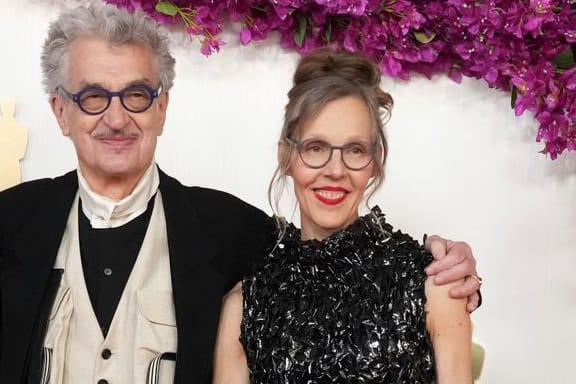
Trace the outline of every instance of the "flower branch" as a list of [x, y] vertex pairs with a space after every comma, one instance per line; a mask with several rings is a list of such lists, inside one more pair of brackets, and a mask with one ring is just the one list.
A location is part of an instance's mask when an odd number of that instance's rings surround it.
[[417, 1], [399, 0], [178, 0], [168, 1], [146, 0], [104, 0], [117, 6], [132, 9], [140, 7], [162, 23], [183, 25], [187, 32], [201, 39], [201, 53], [208, 55], [218, 51], [224, 42], [218, 38], [224, 22], [240, 23], [241, 27], [239, 38], [242, 44], [267, 38], [270, 33], [279, 33], [281, 47], [305, 53], [321, 46], [330, 45], [353, 51], [361, 51], [379, 62], [384, 73], [390, 76], [408, 80], [412, 73], [420, 73], [429, 78], [437, 74], [445, 74], [458, 83], [463, 76], [484, 80], [490, 87], [510, 92], [513, 110], [518, 116], [527, 111], [532, 112], [539, 124], [536, 140], [543, 143], [542, 151], [555, 160], [563, 151], [576, 151], [576, 68], [574, 50], [576, 43], [576, 0], [421, 0]]

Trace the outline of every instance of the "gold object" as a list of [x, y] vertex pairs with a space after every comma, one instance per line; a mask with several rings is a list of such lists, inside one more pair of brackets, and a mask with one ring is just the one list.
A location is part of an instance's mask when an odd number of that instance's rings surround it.
[[27, 129], [17, 122], [14, 117], [15, 111], [15, 101], [10, 99], [0, 100], [0, 191], [15, 185], [21, 182], [20, 160], [23, 159], [26, 151], [28, 136]]
[[471, 275], [469, 276], [471, 277], [478, 281], [480, 287], [481, 285], [482, 287], [483, 282], [483, 278], [482, 278], [476, 274]]

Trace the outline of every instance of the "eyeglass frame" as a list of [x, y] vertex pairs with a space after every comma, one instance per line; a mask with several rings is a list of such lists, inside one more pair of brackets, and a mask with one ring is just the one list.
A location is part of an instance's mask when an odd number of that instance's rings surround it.
[[[110, 106], [113, 97], [118, 97], [124, 109], [133, 113], [140, 113], [144, 112], [150, 108], [155, 100], [162, 92], [162, 87], [161, 83], [156, 89], [154, 89], [147, 85], [143, 84], [134, 84], [136, 85], [131, 85], [119, 91], [110, 91], [102, 87], [96, 86], [89, 86], [82, 89], [76, 93], [73, 93], [67, 90], [62, 86], [57, 86], [57, 91], [61, 91], [62, 94], [67, 97], [77, 105], [81, 111], [89, 115], [95, 116], [104, 113]], [[124, 102], [123, 96], [128, 90], [132, 90], [134, 89], [142, 89], [148, 91], [151, 97], [147, 106], [141, 110], [135, 110], [128, 107]], [[84, 108], [81, 103], [81, 96], [87, 93], [96, 90], [103, 91], [103, 94], [106, 95], [108, 101], [105, 107], [100, 112], [91, 112], [85, 109]]]
[[[316, 139], [309, 139], [301, 141], [294, 140], [288, 137], [285, 137], [284, 140], [296, 149], [301, 160], [302, 160], [303, 164], [312, 169], [319, 169], [324, 167], [330, 162], [332, 158], [333, 152], [336, 149], [340, 150], [341, 160], [345, 167], [350, 170], [355, 171], [359, 171], [364, 169], [370, 165], [374, 161], [374, 156], [377, 152], [377, 144], [373, 142], [370, 146], [370, 154], [371, 152], [370, 160], [363, 166], [358, 168], [350, 167], [344, 159], [344, 148], [351, 144], [360, 144], [360, 142], [353, 142], [338, 146], [333, 145], [324, 140]], [[308, 141], [320, 141], [326, 143], [330, 148], [330, 153], [327, 160], [321, 165], [317, 166], [312, 166], [307, 163], [302, 156], [301, 150], [303, 143]]]

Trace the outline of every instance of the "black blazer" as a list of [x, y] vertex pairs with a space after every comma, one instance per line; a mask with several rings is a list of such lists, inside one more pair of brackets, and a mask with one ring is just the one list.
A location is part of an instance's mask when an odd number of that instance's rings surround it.
[[[210, 383], [213, 351], [222, 297], [248, 270], [253, 262], [264, 255], [265, 244], [272, 229], [265, 213], [227, 193], [198, 187], [187, 187], [160, 171], [160, 184], [166, 219], [178, 340], [175, 384]], [[12, 384], [23, 383], [38, 383], [41, 366], [41, 350], [48, 316], [61, 275], [53, 267], [74, 197], [78, 188], [76, 171], [54, 179], [44, 179], [25, 183], [0, 193], [0, 383]]]

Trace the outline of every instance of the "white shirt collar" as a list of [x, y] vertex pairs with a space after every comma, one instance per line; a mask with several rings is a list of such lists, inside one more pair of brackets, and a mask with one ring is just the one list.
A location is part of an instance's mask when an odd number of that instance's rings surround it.
[[100, 195], [93, 191], [83, 176], [79, 168], [77, 172], [79, 184], [79, 195], [82, 202], [82, 210], [84, 214], [89, 220], [92, 227], [98, 229], [119, 227], [129, 222], [146, 211], [149, 200], [154, 196], [158, 189], [159, 183], [159, 173], [154, 160], [136, 186], [132, 193], [119, 201]]

